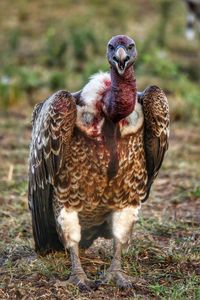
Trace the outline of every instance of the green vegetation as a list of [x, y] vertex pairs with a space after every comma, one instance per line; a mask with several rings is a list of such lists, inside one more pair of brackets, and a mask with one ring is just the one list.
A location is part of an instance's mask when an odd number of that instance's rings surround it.
[[[184, 37], [185, 13], [182, 1], [162, 0], [89, 1], [54, 0], [32, 1], [23, 0], [11, 2], [4, 0], [0, 2], [0, 17], [1, 21], [0, 44], [0, 180], [0, 299], [136, 299], [200, 299], [200, 236], [199, 232], [200, 190], [199, 182], [200, 176], [199, 143], [200, 93], [199, 89], [200, 77], [199, 39], [189, 43]], [[102, 286], [96, 291], [83, 295], [75, 288], [67, 284], [70, 268], [70, 261], [66, 253], [56, 253], [41, 257], [37, 256], [34, 250], [30, 216], [27, 203], [27, 162], [31, 129], [30, 122], [33, 105], [59, 89], [79, 90], [93, 73], [99, 70], [108, 70], [105, 52], [106, 43], [111, 36], [120, 33], [128, 34], [135, 39], [138, 51], [138, 59], [135, 66], [139, 91], [151, 84], [159, 85], [166, 93], [169, 98], [172, 124], [170, 146], [161, 171], [152, 191], [150, 199], [143, 205], [141, 217], [133, 233], [133, 240], [127, 252], [123, 251], [124, 270], [134, 277], [134, 289], [130, 291], [120, 291], [113, 286]], [[104, 272], [108, 266], [112, 255], [110, 242], [102, 240], [96, 242], [87, 252], [80, 255], [83, 265], [88, 275], [94, 279], [98, 279], [100, 273]]]
[[43, 1], [48, 7], [47, 11], [36, 2], [32, 3], [25, 1], [8, 6], [6, 1], [1, 2], [1, 11], [8, 10], [13, 22], [9, 23], [6, 16], [2, 15], [3, 22], [0, 37], [1, 47], [0, 68], [0, 105], [5, 111], [21, 103], [31, 106], [57, 89], [68, 89], [72, 91], [79, 90], [88, 79], [91, 74], [101, 69], [106, 71], [108, 67], [105, 55], [105, 45], [111, 36], [118, 33], [127, 33], [136, 40], [139, 55], [136, 66], [138, 85], [141, 90], [151, 83], [157, 83], [166, 91], [172, 104], [172, 118], [176, 120], [190, 120], [197, 121], [200, 115], [199, 86], [200, 76], [199, 41], [197, 40], [191, 43], [186, 40], [184, 35], [185, 13], [183, 3], [168, 0], [146, 1], [141, 5], [139, 1], [126, 1], [119, 3], [114, 0], [108, 2], [100, 1], [83, 1], [85, 3], [60, 0], [56, 7], [53, 1]]

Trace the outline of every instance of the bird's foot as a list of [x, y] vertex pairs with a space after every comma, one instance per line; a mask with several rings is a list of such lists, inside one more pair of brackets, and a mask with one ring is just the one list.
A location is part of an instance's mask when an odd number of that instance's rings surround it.
[[131, 289], [133, 286], [132, 282], [133, 280], [131, 276], [129, 276], [126, 274], [121, 270], [108, 270], [106, 275], [102, 278], [101, 283], [104, 284], [109, 284], [110, 282], [114, 282], [118, 288], [123, 289]]
[[81, 292], [90, 292], [92, 290], [96, 290], [98, 286], [95, 282], [87, 278], [86, 274], [83, 272], [73, 272], [68, 280], [68, 283], [72, 284], [78, 287]]

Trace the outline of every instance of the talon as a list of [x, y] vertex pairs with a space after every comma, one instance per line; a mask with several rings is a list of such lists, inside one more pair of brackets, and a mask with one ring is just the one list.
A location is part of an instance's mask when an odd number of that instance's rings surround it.
[[79, 290], [79, 291], [84, 293], [85, 292], [90, 292], [91, 290], [91, 288], [85, 284], [81, 282], [77, 285], [77, 286]]
[[91, 280], [87, 279], [87, 283], [89, 286], [91, 290], [97, 290], [99, 286], [96, 282], [96, 281]]
[[123, 273], [125, 272], [119, 271], [108, 271], [108, 272], [104, 278], [102, 278], [101, 283], [102, 284], [107, 284], [111, 282], [111, 281], [115, 283], [118, 288], [123, 289], [132, 289], [133, 287], [132, 281], [132, 277], [131, 277], [127, 275]]
[[74, 285], [77, 286], [80, 292], [90, 292], [91, 290], [95, 290], [99, 287], [98, 286], [95, 281], [88, 279], [85, 273], [81, 273], [83, 274], [75, 274], [71, 275], [69, 279], [68, 280], [69, 283]]

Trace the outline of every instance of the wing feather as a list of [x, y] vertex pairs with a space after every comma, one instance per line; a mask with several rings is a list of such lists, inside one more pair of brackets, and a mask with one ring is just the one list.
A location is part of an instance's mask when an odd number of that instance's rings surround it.
[[72, 136], [76, 118], [76, 105], [74, 99], [70, 93], [63, 91], [59, 91], [43, 102], [37, 105], [33, 112], [32, 125], [33, 123], [32, 135], [32, 139], [30, 147], [29, 166], [29, 205], [32, 215], [32, 224], [36, 250], [43, 253], [53, 250], [57, 250], [61, 247], [56, 230], [55, 221], [53, 212], [52, 201], [54, 185], [69, 153], [70, 141]]
[[143, 202], [148, 198], [152, 184], [157, 175], [160, 168], [162, 164], [165, 153], [168, 148], [169, 126], [169, 108], [167, 99], [164, 93], [161, 89], [156, 86], [149, 86], [144, 92], [139, 94], [139, 102], [142, 104], [143, 108], [145, 124], [144, 136], [144, 140], [146, 157], [146, 164], [148, 176], [147, 190], [147, 194], [143, 200]]

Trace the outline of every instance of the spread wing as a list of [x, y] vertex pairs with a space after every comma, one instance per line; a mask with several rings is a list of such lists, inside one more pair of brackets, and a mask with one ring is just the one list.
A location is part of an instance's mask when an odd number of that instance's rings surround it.
[[157, 175], [162, 163], [165, 153], [168, 148], [169, 126], [169, 108], [167, 99], [164, 93], [161, 89], [156, 86], [149, 86], [143, 93], [139, 94], [139, 102], [142, 104], [143, 108], [145, 124], [144, 138], [144, 142], [146, 155], [146, 164], [148, 176], [147, 190], [147, 194], [143, 202], [148, 198], [152, 184]]
[[43, 102], [37, 105], [33, 113], [33, 120], [32, 139], [30, 147], [29, 166], [29, 205], [32, 215], [32, 224], [36, 250], [43, 252], [55, 249], [60, 249], [61, 245], [57, 235], [52, 205], [53, 188], [56, 182], [57, 176], [61, 171], [66, 159], [67, 155], [69, 155], [70, 142], [76, 119], [76, 105], [74, 97], [70, 93], [63, 91], [59, 91]]

